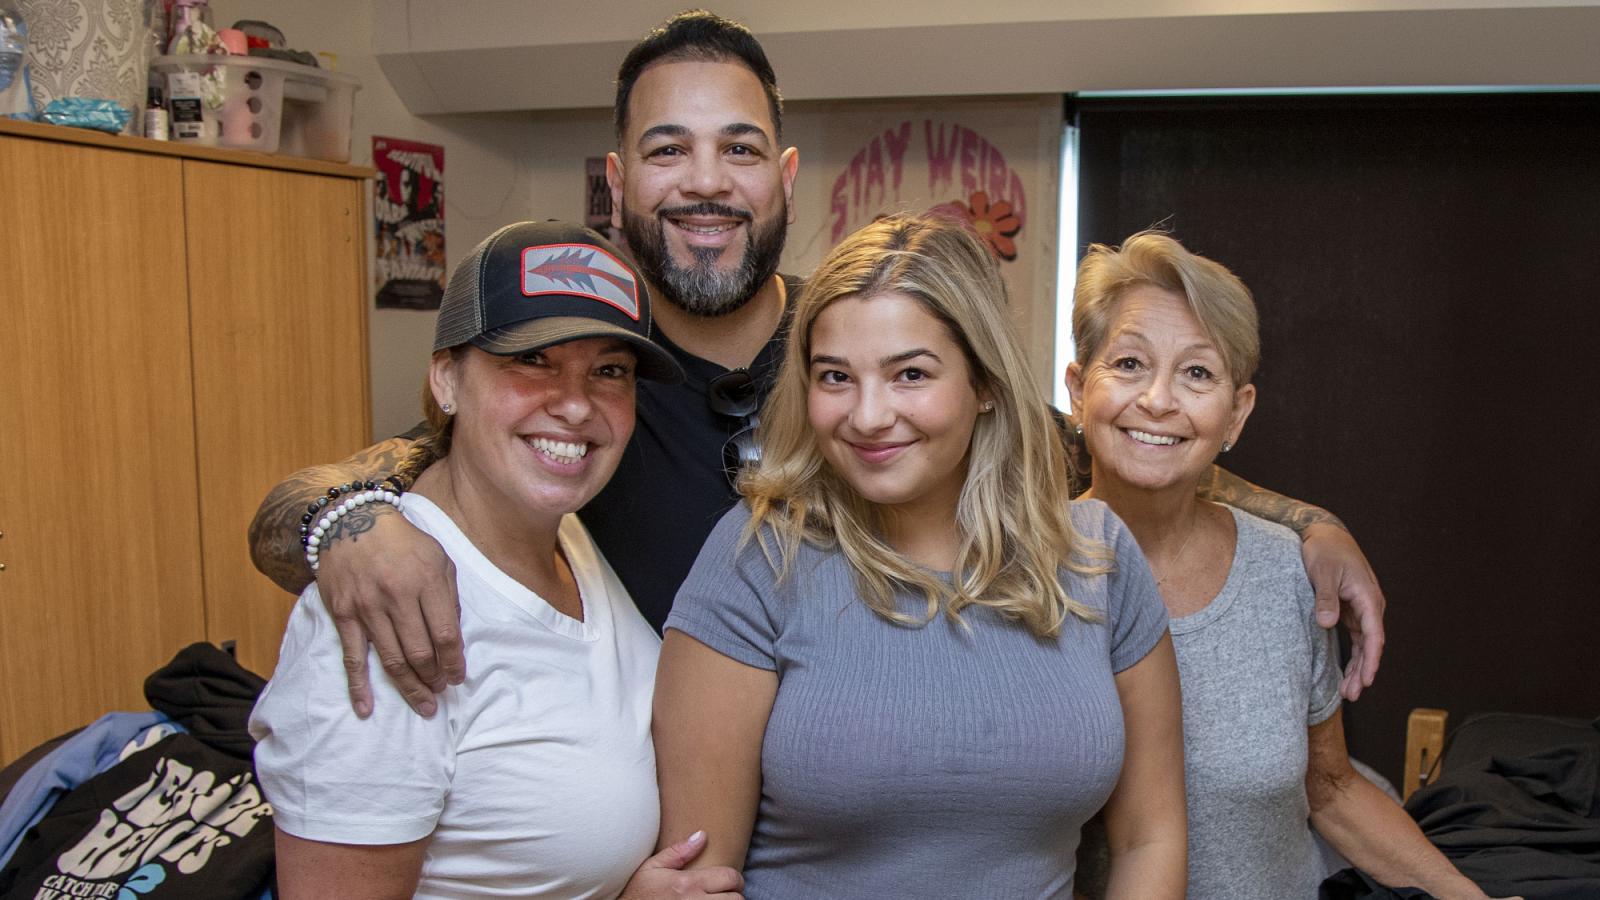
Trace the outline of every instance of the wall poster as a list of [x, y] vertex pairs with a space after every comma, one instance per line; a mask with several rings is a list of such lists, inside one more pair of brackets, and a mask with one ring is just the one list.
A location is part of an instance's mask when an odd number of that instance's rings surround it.
[[378, 308], [429, 310], [438, 309], [447, 279], [445, 248], [443, 179], [444, 153], [443, 146], [395, 138], [374, 136], [372, 159], [378, 173], [374, 183], [374, 210], [376, 237], [375, 276]]
[[632, 255], [622, 231], [612, 225], [613, 204], [610, 188], [606, 176], [606, 156], [585, 158], [585, 185], [584, 198], [585, 214], [584, 223], [607, 238], [622, 252]]

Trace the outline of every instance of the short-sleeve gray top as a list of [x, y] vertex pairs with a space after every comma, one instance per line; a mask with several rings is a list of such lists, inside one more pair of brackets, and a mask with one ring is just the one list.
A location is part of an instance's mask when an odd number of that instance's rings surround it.
[[1316, 898], [1323, 873], [1309, 826], [1305, 786], [1308, 726], [1325, 721], [1339, 708], [1339, 664], [1333, 635], [1314, 622], [1314, 594], [1304, 572], [1299, 539], [1288, 529], [1234, 509], [1237, 539], [1231, 570], [1219, 594], [1202, 610], [1170, 621], [1181, 678], [1189, 826], [1189, 900], [1291, 900]]
[[[872, 612], [859, 600], [843, 555], [803, 545], [791, 574], [780, 584], [757, 544], [738, 545], [750, 515], [743, 503], [729, 512], [710, 535], [666, 623], [740, 663], [777, 672], [779, 685], [762, 746], [762, 793], [745, 869], [747, 896], [756, 900], [870, 897], [1011, 898], [1070, 897], [1079, 826], [1105, 802], [1120, 774], [1124, 745], [1123, 719], [1113, 675], [1141, 660], [1167, 631], [1166, 614], [1147, 564], [1130, 532], [1102, 502], [1074, 502], [1071, 515], [1080, 533], [1113, 551], [1115, 571], [1090, 578], [1063, 573], [1069, 596], [1103, 613], [1101, 624], [1070, 620], [1056, 639], [1041, 639], [983, 606], [962, 611], [967, 630], [941, 615], [922, 627], [898, 626]], [[905, 595], [901, 609], [922, 616], [926, 601]]]

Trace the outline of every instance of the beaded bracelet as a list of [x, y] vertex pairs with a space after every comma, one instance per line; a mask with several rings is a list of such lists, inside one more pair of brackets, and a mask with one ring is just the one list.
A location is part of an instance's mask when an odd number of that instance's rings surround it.
[[[313, 573], [318, 572], [321, 540], [339, 519], [355, 509], [372, 502], [388, 503], [399, 509], [401, 505], [401, 494], [390, 490], [373, 488], [356, 492], [352, 489], [349, 496], [320, 518], [305, 537], [304, 544], [308, 566]], [[323, 497], [314, 506], [319, 509], [325, 507], [329, 498]]]
[[325, 494], [309, 505], [302, 517], [299, 532], [302, 549], [307, 546], [309, 537], [318, 517], [329, 504], [338, 500], [341, 496], [357, 490], [372, 490], [378, 486], [370, 480], [365, 482], [351, 482], [330, 487]]
[[409, 487], [408, 481], [396, 473], [376, 482], [371, 480], [346, 483], [330, 487], [324, 495], [308, 506], [306, 512], [302, 517], [298, 531], [302, 549], [306, 548], [318, 516], [323, 509], [343, 495], [360, 491], [386, 490], [398, 495], [403, 494]]

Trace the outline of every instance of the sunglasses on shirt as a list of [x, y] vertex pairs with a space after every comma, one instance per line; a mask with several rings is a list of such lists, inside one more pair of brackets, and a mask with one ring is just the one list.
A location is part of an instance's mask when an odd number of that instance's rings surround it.
[[740, 426], [725, 442], [722, 449], [723, 465], [731, 486], [735, 485], [740, 471], [745, 467], [760, 463], [761, 452], [756, 436], [760, 400], [757, 382], [749, 370], [741, 367], [716, 376], [708, 384], [707, 402], [709, 409], [717, 415], [739, 420]]

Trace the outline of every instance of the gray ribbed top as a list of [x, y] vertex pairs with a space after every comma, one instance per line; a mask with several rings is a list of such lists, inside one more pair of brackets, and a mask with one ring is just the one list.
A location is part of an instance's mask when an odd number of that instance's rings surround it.
[[[734, 552], [749, 511], [741, 503], [722, 520], [709, 538], [666, 623], [741, 663], [778, 672], [780, 684], [762, 746], [762, 798], [745, 870], [749, 898], [940, 897], [1002, 898], [1069, 897], [1080, 825], [1106, 801], [1120, 773], [1124, 746], [1123, 721], [1113, 675], [1141, 659], [1167, 631], [1167, 617], [1149, 569], [1132, 536], [1103, 503], [1083, 500], [1072, 507], [1080, 532], [1113, 548], [1117, 571], [1092, 578], [1067, 577], [1070, 596], [1104, 612], [1104, 623], [1070, 622], [1057, 640], [1042, 640], [984, 608], [964, 611], [970, 632], [940, 617], [920, 629], [897, 626], [871, 612], [857, 599], [842, 555], [803, 547], [793, 576], [779, 587], [758, 546]], [[924, 601], [907, 597], [905, 611], [920, 612]]]

